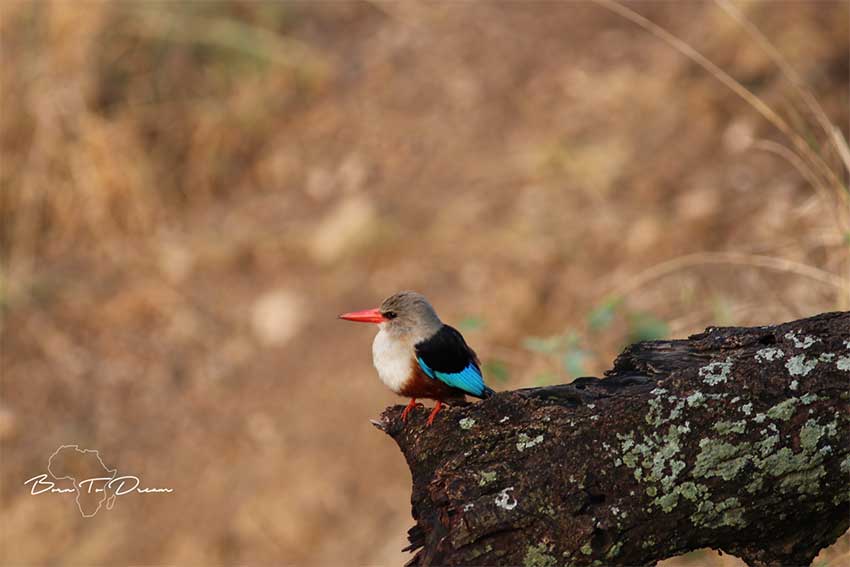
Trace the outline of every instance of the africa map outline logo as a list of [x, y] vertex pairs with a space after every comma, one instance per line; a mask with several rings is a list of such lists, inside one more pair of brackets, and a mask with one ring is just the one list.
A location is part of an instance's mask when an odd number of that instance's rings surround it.
[[[110, 468], [103, 462], [98, 449], [82, 449], [76, 444], [66, 444], [56, 449], [48, 460], [47, 472], [33, 477], [25, 481], [24, 485], [32, 484], [29, 492], [33, 495], [48, 493], [64, 494], [74, 492], [76, 506], [84, 518], [90, 518], [96, 515], [105, 504], [107, 510], [112, 510], [118, 496], [133, 492], [142, 493], [173, 493], [173, 488], [140, 488], [140, 478], [134, 475], [126, 475], [118, 476], [118, 468]], [[73, 484], [73, 488], [56, 487], [56, 481], [69, 481]], [[77, 470], [83, 471], [78, 475]], [[53, 480], [48, 479], [48, 474]]]

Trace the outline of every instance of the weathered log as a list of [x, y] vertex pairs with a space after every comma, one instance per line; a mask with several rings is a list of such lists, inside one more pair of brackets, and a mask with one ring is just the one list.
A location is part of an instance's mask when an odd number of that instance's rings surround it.
[[626, 348], [604, 379], [582, 378], [565, 385], [502, 392], [484, 402], [445, 409], [428, 428], [423, 410], [412, 413], [406, 425], [400, 420], [401, 406], [389, 407], [375, 424], [398, 442], [413, 475], [412, 511], [416, 524], [410, 531], [410, 551], [418, 550], [408, 564], [422, 567], [436, 565], [650, 565], [661, 559], [708, 546], [742, 558], [750, 565], [806, 565], [850, 526], [850, 413], [848, 409], [850, 378], [850, 312], [825, 314], [776, 326], [748, 328], [711, 328], [686, 340], [642, 342]]

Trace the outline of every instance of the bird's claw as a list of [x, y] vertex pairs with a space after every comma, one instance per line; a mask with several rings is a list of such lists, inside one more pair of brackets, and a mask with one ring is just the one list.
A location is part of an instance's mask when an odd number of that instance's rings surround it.
[[427, 425], [430, 426], [432, 425], [435, 417], [440, 410], [442, 406], [441, 400], [440, 402], [439, 399], [436, 403], [434, 408], [429, 417], [427, 421]]
[[406, 423], [409, 414], [416, 406], [420, 406], [424, 407], [424, 405], [420, 403], [416, 402], [416, 400], [412, 399], [402, 412], [401, 417], [402, 421]]

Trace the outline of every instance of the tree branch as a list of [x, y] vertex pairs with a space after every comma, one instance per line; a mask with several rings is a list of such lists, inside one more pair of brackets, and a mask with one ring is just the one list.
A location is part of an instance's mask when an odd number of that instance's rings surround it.
[[644, 565], [706, 546], [722, 550], [757, 566], [807, 564], [850, 526], [850, 413], [847, 408], [850, 379], [850, 312], [825, 314], [773, 327], [711, 328], [686, 340], [644, 342], [627, 347], [603, 379], [581, 378], [570, 384], [503, 392], [481, 403], [445, 409], [428, 428], [423, 411], [414, 412], [406, 425], [400, 421], [401, 406], [389, 407], [375, 424], [398, 442], [413, 475], [413, 527], [410, 531], [410, 550], [419, 550], [407, 565], [523, 565], [530, 567], [565, 565]]

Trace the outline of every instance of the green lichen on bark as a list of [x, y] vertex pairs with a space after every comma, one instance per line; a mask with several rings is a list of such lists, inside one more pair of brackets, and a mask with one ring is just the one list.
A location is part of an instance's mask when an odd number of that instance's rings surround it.
[[800, 402], [805, 405], [808, 405], [815, 401], [816, 401], [820, 398], [816, 394], [808, 393], [807, 393], [800, 398]]
[[699, 375], [703, 380], [706, 383], [713, 386], [719, 383], [726, 382], [731, 372], [732, 364], [731, 358], [727, 357], [724, 362], [713, 362], [699, 369]]
[[761, 362], [770, 362], [778, 359], [784, 357], [784, 352], [780, 348], [772, 347], [767, 347], [760, 350], [756, 352], [755, 357], [756, 361]]
[[818, 443], [818, 442], [825, 433], [825, 428], [819, 426], [818, 421], [814, 419], [810, 419], [802, 426], [800, 433], [800, 439], [801, 447], [805, 450], [810, 451], [815, 449]]
[[786, 421], [793, 415], [796, 407], [800, 400], [796, 398], [790, 398], [770, 408], [766, 413], [767, 417], [771, 419]]
[[692, 394], [686, 398], [687, 405], [690, 407], [698, 407], [704, 404], [706, 397], [702, 392], [697, 391]]
[[525, 450], [533, 447], [539, 444], [543, 441], [544, 437], [542, 434], [532, 438], [528, 435], [524, 433], [520, 433], [518, 441], [516, 445], [517, 450], [521, 452]]
[[704, 499], [709, 492], [705, 485], [687, 481], [673, 486], [671, 490], [663, 495], [654, 499], [653, 503], [667, 513], [672, 512], [674, 508], [678, 505], [680, 497], [691, 502], [696, 502]]
[[726, 526], [732, 527], [737, 526], [742, 527], [746, 525], [743, 515], [744, 511], [738, 499], [734, 497], [730, 497], [720, 502], [716, 503], [709, 500], [704, 500], [699, 503], [695, 512], [691, 515], [691, 519], [695, 525], [708, 528], [718, 528]]
[[524, 567], [555, 567], [558, 563], [556, 558], [549, 553], [552, 547], [544, 543], [539, 543], [537, 546], [528, 546], [523, 562]]
[[722, 435], [727, 435], [733, 433], [738, 433], [743, 434], [746, 430], [746, 421], [742, 420], [733, 422], [723, 420], [725, 421], [720, 421], [713, 425], [713, 429]]
[[484, 471], [479, 473], [479, 486], [484, 486], [489, 483], [495, 481], [497, 477], [497, 473], [493, 471]]
[[768, 434], [759, 441], [756, 445], [760, 455], [764, 457], [770, 454], [778, 443], [779, 443], [780, 439], [778, 434], [769, 435]]
[[606, 559], [610, 560], [616, 558], [619, 554], [622, 547], [622, 542], [617, 542], [610, 548], [606, 554]]
[[[626, 467], [633, 469], [636, 480], [651, 484], [646, 489], [647, 494], [654, 496], [659, 489], [668, 490], [674, 485], [677, 478], [685, 467], [684, 461], [675, 458], [681, 449], [681, 437], [691, 430], [687, 422], [683, 424], [672, 423], [664, 430], [654, 430], [640, 443], [635, 443], [632, 433], [618, 437], [621, 442], [622, 455], [620, 457], [621, 461]], [[672, 409], [665, 417], [662, 402], [658, 401], [650, 413], [652, 422], [666, 423], [679, 417], [684, 403], [682, 399], [670, 398]], [[661, 485], [656, 488], [655, 483]]]
[[[787, 422], [802, 405], [808, 405], [819, 399], [817, 395], [809, 394], [780, 402], [762, 413], [737, 421], [720, 420], [711, 427], [721, 438], [702, 438], [699, 443], [699, 450], [689, 475], [693, 480], [682, 481], [680, 476], [688, 466], [678, 457], [685, 436], [690, 430], [689, 425], [677, 424], [686, 408], [702, 406], [708, 398], [697, 391], [684, 399], [663, 396], [665, 390], [657, 389], [650, 402], [650, 409], [646, 421], [650, 424], [670, 424], [665, 428], [653, 430], [640, 441], [631, 433], [618, 436], [621, 451], [616, 461], [633, 471], [634, 479], [645, 485], [644, 492], [653, 499], [651, 504], [667, 513], [672, 512], [683, 499], [694, 504], [696, 511], [694, 521], [705, 527], [724, 525], [740, 525], [744, 520], [734, 503], [728, 499], [718, 502], [713, 501], [708, 485], [697, 481], [717, 478], [731, 482], [751, 464], [755, 469], [745, 487], [750, 495], [761, 489], [768, 477], [780, 477], [780, 488], [785, 492], [811, 494], [818, 490], [820, 479], [826, 474], [821, 463], [828, 450], [816, 448], [824, 436], [835, 435], [837, 421], [824, 427], [811, 418], [800, 429], [800, 452], [795, 452], [789, 447], [778, 448], [781, 440], [775, 423], [769, 423], [758, 440], [734, 442], [734, 437], [747, 433], [751, 419], [754, 429], [768, 419], [774, 422]], [[752, 415], [752, 401], [741, 406], [745, 416]]]
[[730, 480], [737, 475], [749, 460], [748, 452], [750, 448], [750, 443], [733, 444], [723, 441], [719, 441], [705, 438], [701, 440], [699, 444], [701, 450], [697, 457], [692, 473], [695, 478], [704, 478], [719, 477], [725, 480]]
[[818, 338], [803, 335], [799, 335], [796, 331], [789, 331], [783, 337], [788, 340], [793, 341], [795, 347], [805, 350], [809, 348], [817, 342], [819, 342]]
[[805, 377], [816, 367], [819, 361], [817, 358], [807, 359], [805, 355], [801, 354], [789, 359], [785, 366], [791, 376], [798, 376]]

